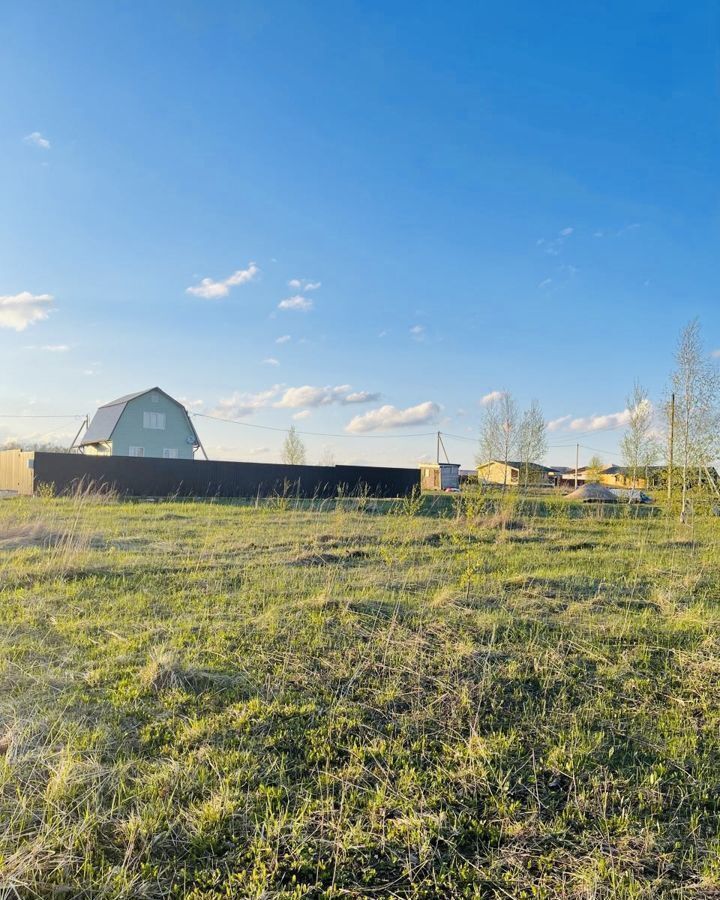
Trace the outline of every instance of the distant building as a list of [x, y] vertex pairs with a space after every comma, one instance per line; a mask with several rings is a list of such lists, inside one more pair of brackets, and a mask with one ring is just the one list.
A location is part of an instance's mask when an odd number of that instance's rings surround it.
[[424, 490], [442, 490], [451, 489], [458, 490], [460, 486], [460, 465], [448, 463], [424, 463], [420, 466], [421, 474], [421, 488]]
[[[632, 473], [630, 469], [612, 464], [607, 464], [599, 470], [592, 471], [587, 465], [577, 468], [577, 485], [585, 484], [590, 480], [609, 487], [628, 488], [634, 487], [642, 489], [647, 487], [647, 480], [644, 474], [644, 469], [639, 469], [633, 485]], [[574, 486], [576, 478], [576, 471], [574, 467], [565, 469], [562, 475], [561, 482], [563, 486]]]
[[480, 483], [498, 485], [521, 485], [526, 483], [537, 486], [555, 486], [559, 474], [557, 470], [535, 463], [525, 464], [518, 461], [507, 461], [491, 460], [477, 468], [478, 479]]
[[79, 445], [79, 452], [90, 455], [100, 455], [150, 457], [174, 459], [193, 459], [194, 450], [201, 446], [197, 433], [184, 406], [159, 388], [156, 387], [121, 397], [102, 406], [98, 409]]

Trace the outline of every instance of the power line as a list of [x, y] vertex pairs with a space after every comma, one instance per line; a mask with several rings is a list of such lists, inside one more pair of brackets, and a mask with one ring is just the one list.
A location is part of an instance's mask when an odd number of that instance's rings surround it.
[[79, 414], [69, 415], [45, 415], [23, 414], [0, 414], [0, 418], [7, 419], [17, 419], [21, 418], [34, 419], [58, 419], [62, 418], [69, 419], [77, 419], [84, 418], [84, 415]]
[[[296, 433], [303, 436], [316, 436], [340, 438], [373, 438], [377, 439], [412, 438], [435, 436], [438, 432], [415, 433], [409, 434], [405, 433], [393, 434], [364, 434], [342, 433], [332, 433], [301, 431], [298, 430]], [[257, 429], [268, 430], [283, 433], [287, 433], [289, 428], [263, 425], [199, 413], [192, 413], [192, 417], [198, 417]]]
[[443, 437], [447, 437], [460, 440], [467, 441], [474, 443], [479, 442], [477, 437], [472, 438], [465, 436], [457, 435], [445, 432], [439, 432]]

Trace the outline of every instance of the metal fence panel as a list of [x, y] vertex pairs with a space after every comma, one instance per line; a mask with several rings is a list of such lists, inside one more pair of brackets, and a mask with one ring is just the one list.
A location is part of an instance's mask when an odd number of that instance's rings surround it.
[[263, 497], [278, 495], [309, 497], [333, 497], [341, 493], [347, 495], [363, 494], [374, 497], [391, 497], [406, 496], [419, 486], [419, 469], [359, 466], [294, 466], [259, 463], [181, 460], [35, 452], [35, 486], [52, 485], [56, 493], [67, 493], [81, 486], [111, 489], [123, 495], [136, 496]]

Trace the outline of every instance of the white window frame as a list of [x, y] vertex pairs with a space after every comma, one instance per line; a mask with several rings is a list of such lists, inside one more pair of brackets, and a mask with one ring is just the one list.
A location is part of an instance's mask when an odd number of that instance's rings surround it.
[[145, 454], [144, 447], [138, 446], [129, 446], [129, 456], [134, 457], [143, 458]]
[[163, 458], [170, 459], [175, 459], [179, 458], [179, 452], [178, 448], [163, 448]]
[[164, 413], [151, 411], [143, 411], [143, 428], [150, 430], [166, 430], [166, 414]]

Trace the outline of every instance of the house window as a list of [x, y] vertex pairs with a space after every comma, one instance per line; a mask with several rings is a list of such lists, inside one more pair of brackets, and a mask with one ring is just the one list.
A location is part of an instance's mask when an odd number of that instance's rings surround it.
[[144, 448], [139, 446], [129, 446], [129, 456], [136, 457], [144, 457]]
[[163, 458], [170, 459], [178, 459], [178, 448], [163, 448]]
[[146, 429], [165, 430], [166, 424], [166, 418], [165, 413], [153, 412], [144, 411], [143, 416], [143, 427]]

